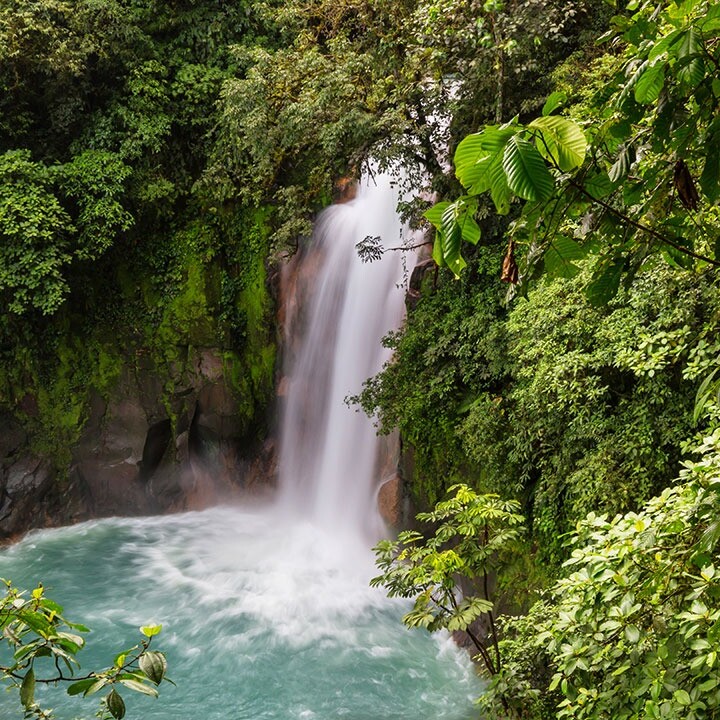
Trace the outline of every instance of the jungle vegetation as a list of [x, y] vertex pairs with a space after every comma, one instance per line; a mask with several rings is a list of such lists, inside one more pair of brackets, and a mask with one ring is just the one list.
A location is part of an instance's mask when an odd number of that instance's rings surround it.
[[[402, 330], [386, 339], [395, 357], [357, 399], [386, 432], [399, 428], [412, 463], [411, 494], [432, 529], [380, 547], [380, 585], [417, 603], [407, 622], [427, 628], [471, 629], [479, 617], [492, 626], [478, 650], [492, 679], [483, 703], [487, 717], [705, 718], [719, 713], [718, 494], [720, 189], [720, 4], [706, 0], [400, 0], [251, 0], [230, 4], [212, 0], [6, 0], [0, 17], [0, 405], [23, 417], [22, 399], [30, 390], [40, 398], [39, 414], [23, 418], [44, 452], [59, 457], [83, 426], [89, 387], [106, 388], [117, 375], [123, 347], [147, 348], [160, 371], [178, 360], [177, 346], [214, 342], [246, 369], [247, 425], [261, 435], [274, 375], [266, 348], [274, 342], [268, 270], [303, 241], [318, 210], [332, 201], [336, 181], [370, 167], [405, 163], [416, 200], [401, 208], [411, 223], [428, 230], [435, 267], [419, 283], [419, 296]], [[497, 581], [494, 594], [482, 590], [488, 573]], [[461, 585], [466, 604], [452, 604]]]

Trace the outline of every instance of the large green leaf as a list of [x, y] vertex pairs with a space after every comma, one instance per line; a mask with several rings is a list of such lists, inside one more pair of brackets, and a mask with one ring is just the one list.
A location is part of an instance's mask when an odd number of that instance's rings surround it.
[[474, 217], [477, 207], [477, 200], [467, 196], [463, 196], [453, 203], [445, 202], [438, 203], [423, 214], [436, 228], [436, 238], [433, 247], [433, 258], [438, 265], [449, 267], [457, 278], [466, 264], [461, 255], [461, 244], [462, 240], [476, 245], [480, 238], [480, 228]]
[[477, 181], [477, 177], [483, 174], [486, 170], [480, 164], [486, 155], [482, 145], [482, 139], [485, 131], [478, 133], [474, 133], [467, 136], [460, 142], [456, 149], [454, 157], [454, 163], [456, 176], [463, 186], [468, 188]]
[[450, 205], [450, 201], [442, 201], [437, 203], [426, 211], [423, 215], [436, 229], [440, 230], [442, 225], [442, 217], [445, 210]]
[[509, 212], [510, 206], [511, 192], [507, 182], [507, 178], [503, 166], [503, 156], [502, 152], [498, 152], [494, 158], [488, 170], [487, 175], [490, 186], [491, 197], [495, 205], [497, 213], [501, 215], [505, 215]]
[[691, 26], [680, 35], [677, 43], [675, 44], [673, 54], [679, 59], [690, 57], [699, 54], [701, 49], [701, 38], [695, 27]]
[[660, 247], [661, 252], [666, 262], [673, 267], [680, 269], [688, 270], [693, 268], [695, 262], [692, 256], [678, 248], [686, 248], [691, 251], [694, 249], [692, 241], [676, 235], [673, 239], [674, 245], [661, 244]]
[[434, 261], [438, 267], [444, 267], [445, 265], [443, 250], [442, 233], [438, 231], [435, 238], [433, 245], [432, 253], [432, 257]]
[[558, 116], [539, 117], [532, 121], [528, 127], [539, 130], [541, 137], [537, 138], [536, 143], [540, 152], [545, 158], [558, 165], [560, 169], [566, 172], [575, 169], [583, 164], [587, 147], [587, 141], [580, 127], [570, 119]]
[[554, 181], [542, 157], [536, 148], [529, 142], [516, 135], [509, 140], [504, 152], [502, 165], [507, 178], [507, 183], [510, 190], [520, 197], [527, 200], [536, 201], [547, 199], [552, 193], [554, 188]]
[[715, 32], [720, 29], [720, 5], [714, 4], [708, 9], [704, 18], [700, 21], [699, 25], [704, 34]]
[[148, 650], [140, 656], [138, 663], [140, 668], [154, 684], [158, 684], [161, 682], [167, 669], [167, 662], [165, 656], [159, 652]]
[[591, 177], [584, 182], [584, 189], [595, 199], [600, 199], [607, 196], [615, 189], [615, 185], [611, 182], [607, 173], [601, 172]]
[[608, 172], [609, 179], [615, 185], [619, 185], [627, 176], [631, 167], [635, 160], [636, 153], [633, 145], [624, 143], [620, 148], [617, 159]]
[[463, 240], [474, 245], [478, 243], [481, 233], [480, 228], [478, 224], [471, 213], [472, 212], [467, 211], [458, 219], [461, 229], [461, 235]]
[[460, 252], [462, 236], [461, 226], [458, 221], [459, 203], [456, 202], [449, 205], [445, 210], [442, 217], [442, 224], [440, 234], [442, 252], [444, 263], [447, 265], [457, 278], [462, 270], [466, 267], [466, 263]]
[[[702, 173], [699, 180], [700, 186], [703, 192], [711, 202], [715, 202], [720, 196], [720, 153], [716, 151], [712, 151], [707, 153]], [[716, 128], [706, 136], [706, 144], [708, 148], [717, 148], [717, 142], [720, 141], [720, 123], [716, 122]]]
[[652, 61], [664, 54], [680, 39], [682, 32], [681, 30], [677, 29], [665, 36], [652, 46], [648, 55], [648, 59]]
[[568, 97], [565, 91], [560, 90], [554, 92], [549, 95], [542, 109], [542, 116], [550, 116], [555, 110], [563, 106], [567, 103]]
[[120, 682], [126, 687], [136, 692], [154, 697], [158, 697], [158, 691], [151, 686], [146, 685], [134, 679], [121, 679]]
[[679, 67], [677, 75], [679, 80], [683, 83], [693, 88], [698, 87], [705, 77], [706, 69], [703, 58], [699, 56], [695, 56], [682, 61], [678, 65]]
[[115, 720], [122, 720], [126, 711], [125, 704], [121, 696], [113, 688], [106, 699], [107, 709]]
[[695, 88], [705, 78], [705, 64], [702, 56], [703, 48], [700, 33], [691, 25], [680, 37], [673, 49], [678, 60], [677, 69], [677, 77], [683, 83]]
[[70, 695], [76, 695], [81, 693], [85, 693], [90, 687], [94, 685], [96, 681], [96, 677], [91, 677], [84, 679], [80, 680], [73, 683], [67, 688], [67, 693]]
[[479, 194], [492, 188], [490, 171], [495, 164], [501, 160], [504, 149], [509, 139], [519, 130], [516, 126], [504, 127], [488, 126], [482, 132], [468, 136], [459, 144], [454, 157], [454, 161], [457, 178], [471, 194]]
[[665, 63], [658, 63], [647, 68], [639, 78], [634, 91], [635, 100], [640, 103], [645, 104], [653, 103], [657, 100], [664, 85], [665, 79]]

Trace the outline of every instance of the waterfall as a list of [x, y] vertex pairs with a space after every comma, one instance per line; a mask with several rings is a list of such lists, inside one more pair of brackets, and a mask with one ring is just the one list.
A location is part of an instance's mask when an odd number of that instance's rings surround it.
[[354, 200], [328, 208], [319, 217], [312, 241], [301, 262], [313, 264], [315, 274], [297, 350], [288, 361], [289, 386], [282, 420], [279, 470], [281, 503], [336, 535], [356, 536], [372, 543], [383, 532], [376, 506], [378, 441], [373, 421], [357, 408], [348, 406], [344, 399], [359, 392], [364, 381], [378, 372], [389, 356], [381, 341], [384, 335], [399, 326], [403, 315], [402, 260], [399, 252], [387, 252], [377, 261], [363, 264], [354, 246], [368, 236], [381, 237], [385, 247], [401, 244], [402, 225], [396, 211], [399, 190], [389, 175], [379, 175], [363, 179]]
[[[375, 503], [378, 440], [371, 420], [343, 402], [389, 358], [380, 339], [403, 319], [402, 257], [388, 252], [381, 261], [362, 265], [354, 246], [368, 235], [381, 236], [386, 246], [400, 240], [401, 226], [394, 212], [398, 196], [388, 177], [363, 182], [354, 201], [328, 209], [319, 220], [317, 233], [301, 259], [302, 270], [313, 279], [290, 350], [290, 377], [281, 430], [280, 503], [211, 508], [201, 512], [146, 518], [113, 518], [30, 534], [16, 545], [0, 550], [0, 577], [12, 578], [22, 588], [40, 579], [74, 619], [81, 619], [94, 629], [82, 658], [83, 668], [101, 667], [136, 634], [133, 627], [160, 622], [165, 626], [156, 647], [166, 651], [175, 687], [163, 687], [150, 707], [119, 687], [128, 705], [128, 716], [167, 720], [335, 720], [343, 716], [355, 720], [468, 720], [477, 716], [473, 700], [483, 691], [468, 656], [445, 634], [406, 631], [400, 620], [408, 605], [367, 584], [375, 569], [370, 546], [382, 530]], [[59, 720], [88, 716], [88, 701], [40, 686], [36, 692], [44, 706], [51, 703]], [[0, 693], [0, 718], [18, 715], [17, 696]]]

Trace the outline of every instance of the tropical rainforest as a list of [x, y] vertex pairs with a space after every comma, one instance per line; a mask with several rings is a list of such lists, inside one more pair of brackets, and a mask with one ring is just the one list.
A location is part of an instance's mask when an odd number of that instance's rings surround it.
[[[412, 299], [404, 327], [386, 338], [394, 358], [355, 400], [388, 433], [399, 428], [404, 448], [406, 489], [420, 513], [417, 525], [378, 547], [379, 585], [416, 603], [404, 620], [411, 626], [469, 632], [488, 682], [481, 709], [487, 718], [720, 718], [720, 416], [720, 4], [711, 0], [275, 0], [228, 3], [217, 0], [4, 0], [0, 19], [0, 406], [23, 425], [35, 451], [55, 463], [58, 484], [90, 411], [91, 389], [103, 394], [116, 382], [129, 347], [168, 379], [192, 346], [220, 347], [241, 402], [243, 432], [250, 438], [267, 435], [277, 355], [272, 274], [311, 232], [313, 217], [336, 196], [341, 180], [375, 168], [405, 168], [402, 181], [412, 192], [400, 209], [411, 226], [425, 231], [427, 258], [411, 278]], [[371, 259], [397, 243], [370, 238], [359, 250]], [[135, 680], [163, 676], [147, 659]]]

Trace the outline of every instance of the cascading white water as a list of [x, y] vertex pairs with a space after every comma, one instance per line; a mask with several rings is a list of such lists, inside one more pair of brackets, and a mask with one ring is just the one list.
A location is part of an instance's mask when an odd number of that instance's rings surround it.
[[381, 259], [371, 263], [362, 263], [354, 247], [367, 236], [381, 237], [385, 245], [400, 243], [402, 227], [396, 211], [399, 190], [390, 176], [380, 175], [362, 180], [355, 199], [328, 209], [319, 218], [309, 254], [320, 261], [300, 348], [289, 372], [291, 379], [281, 431], [280, 482], [282, 498], [287, 507], [338, 536], [358, 536], [368, 543], [380, 537], [381, 525], [376, 506], [378, 438], [372, 422], [363, 413], [345, 403], [345, 397], [359, 393], [365, 380], [377, 373], [389, 356], [381, 338], [401, 323], [403, 309], [402, 260], [398, 252], [386, 252]]

